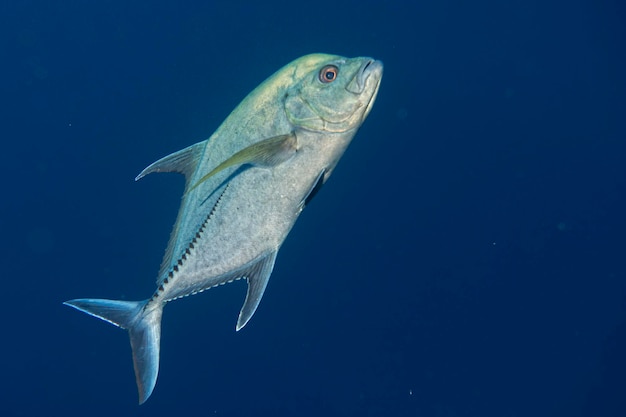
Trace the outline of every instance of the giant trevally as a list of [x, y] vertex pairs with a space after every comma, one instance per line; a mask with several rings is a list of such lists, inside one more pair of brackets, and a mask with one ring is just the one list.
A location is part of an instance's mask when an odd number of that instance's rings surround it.
[[298, 59], [285, 66], [252, 91], [227, 118], [210, 138], [160, 159], [147, 167], [137, 176], [137, 180], [152, 172], [180, 172], [186, 176], [186, 185], [181, 205], [158, 276], [156, 290], [149, 299], [142, 301], [119, 301], [99, 299], [74, 299], [64, 303], [129, 331], [140, 404], [146, 401], [154, 389], [158, 373], [162, 311], [167, 302], [245, 277], [248, 284], [247, 294], [236, 325], [237, 330], [243, 328], [257, 309], [273, 269], [277, 253], [302, 210], [327, 180], [375, 101], [383, 71], [382, 62], [366, 57], [351, 58], [322, 54], [311, 54]]

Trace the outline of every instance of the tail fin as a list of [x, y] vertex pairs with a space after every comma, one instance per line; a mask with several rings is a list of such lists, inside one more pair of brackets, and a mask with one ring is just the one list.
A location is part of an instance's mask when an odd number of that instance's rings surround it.
[[120, 327], [128, 330], [132, 349], [133, 360], [139, 395], [139, 404], [144, 403], [150, 396], [156, 383], [159, 365], [160, 337], [161, 322], [163, 303], [149, 303], [145, 301], [138, 302], [97, 299], [76, 299], [64, 302], [64, 304]]

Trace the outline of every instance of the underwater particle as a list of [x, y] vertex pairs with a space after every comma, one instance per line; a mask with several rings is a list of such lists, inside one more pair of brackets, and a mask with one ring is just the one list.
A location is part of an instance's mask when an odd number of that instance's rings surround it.
[[570, 226], [566, 223], [562, 221], [557, 224], [557, 230], [563, 232], [571, 230], [571, 226]]

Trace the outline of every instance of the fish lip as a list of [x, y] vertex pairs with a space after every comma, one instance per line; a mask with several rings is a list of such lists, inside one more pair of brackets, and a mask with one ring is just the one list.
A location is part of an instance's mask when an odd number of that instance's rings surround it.
[[360, 74], [364, 79], [363, 81], [366, 81], [368, 77], [372, 75], [372, 74], [376, 74], [379, 80], [382, 76], [383, 68], [384, 66], [381, 60], [377, 60], [372, 59], [366, 63], [363, 67]]
[[376, 79], [376, 85], [372, 94], [369, 98], [365, 111], [363, 113], [362, 120], [364, 120], [369, 114], [372, 108], [378, 94], [384, 66], [381, 60], [370, 60], [363, 68], [363, 72], [368, 71], [366, 79], [373, 75]]
[[350, 92], [354, 94], [360, 94], [364, 91], [365, 87], [365, 83], [367, 78], [367, 68], [372, 64], [372, 59], [367, 58], [362, 64], [350, 83], [347, 85], [346, 89]]
[[355, 76], [353, 80], [346, 88], [349, 92], [356, 94], [361, 94], [365, 89], [366, 84], [367, 80], [372, 73], [382, 73], [383, 65], [381, 61], [370, 58], [366, 58]]

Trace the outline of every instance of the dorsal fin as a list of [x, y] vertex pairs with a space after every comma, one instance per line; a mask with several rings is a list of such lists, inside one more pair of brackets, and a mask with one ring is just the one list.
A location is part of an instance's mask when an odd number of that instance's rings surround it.
[[207, 141], [205, 140], [173, 153], [158, 160], [147, 167], [134, 179], [137, 181], [150, 173], [159, 172], [176, 172], [184, 174], [188, 180], [194, 172], [206, 146]]

